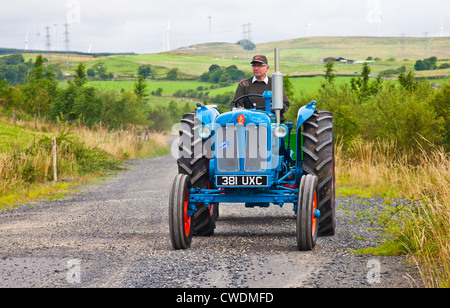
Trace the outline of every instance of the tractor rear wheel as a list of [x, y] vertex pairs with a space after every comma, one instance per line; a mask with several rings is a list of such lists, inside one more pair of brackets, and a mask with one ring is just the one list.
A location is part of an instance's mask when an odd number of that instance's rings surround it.
[[[197, 118], [195, 113], [190, 113], [183, 115], [181, 122], [179, 152], [179, 158], [177, 161], [179, 174], [184, 174], [188, 176], [192, 184], [192, 187], [206, 189], [210, 187], [209, 180], [209, 164], [208, 153], [203, 152], [207, 149], [210, 149], [206, 143], [211, 141], [204, 141], [198, 134], [198, 129], [203, 123]], [[193, 216], [193, 234], [201, 236], [209, 236], [214, 234], [215, 224], [218, 208], [218, 204], [208, 206], [202, 203], [196, 203], [197, 210]]]
[[299, 188], [299, 194], [297, 210], [297, 225], [296, 229], [297, 243], [298, 250], [303, 251], [312, 250], [315, 246], [318, 232], [318, 228], [316, 215], [317, 205], [317, 184], [318, 180], [316, 176], [308, 175], [302, 177]]
[[192, 218], [189, 214], [189, 189], [192, 187], [188, 176], [184, 175], [178, 174], [174, 179], [169, 199], [169, 226], [172, 245], [173, 249], [186, 249], [190, 247], [193, 233]]
[[319, 235], [323, 236], [330, 235], [334, 235], [336, 226], [335, 219], [335, 159], [334, 126], [333, 113], [326, 111], [317, 110], [303, 125], [303, 169], [306, 174], [314, 175], [318, 177], [318, 208], [321, 213], [319, 221]]

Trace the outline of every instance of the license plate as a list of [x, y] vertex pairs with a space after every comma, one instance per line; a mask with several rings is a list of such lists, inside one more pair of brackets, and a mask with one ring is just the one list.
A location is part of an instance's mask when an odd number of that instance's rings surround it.
[[216, 176], [216, 180], [217, 186], [267, 186], [268, 184], [268, 176], [266, 175], [260, 176], [256, 176], [234, 175], [228, 175], [226, 176]]

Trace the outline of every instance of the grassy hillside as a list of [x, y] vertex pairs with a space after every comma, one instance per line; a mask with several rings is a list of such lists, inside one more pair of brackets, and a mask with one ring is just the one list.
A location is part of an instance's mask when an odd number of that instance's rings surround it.
[[[236, 63], [242, 63], [244, 69], [254, 54], [267, 54], [269, 61], [273, 63], [273, 48], [280, 48], [281, 64], [282, 71], [292, 76], [316, 74], [323, 74], [323, 59], [328, 57], [343, 58], [359, 61], [365, 60], [369, 57], [382, 59], [370, 65], [374, 73], [390, 68], [404, 66], [412, 70], [416, 60], [435, 56], [439, 59], [450, 60], [450, 37], [439, 38], [363, 37], [311, 37], [259, 44], [255, 45], [257, 49], [250, 51], [243, 50], [239, 45], [226, 43], [215, 43], [195, 45], [190, 48], [181, 48], [173, 52], [201, 56], [208, 56], [225, 61], [230, 58]], [[336, 68], [339, 74], [355, 74], [361, 71], [361, 64], [338, 64]], [[433, 76], [449, 74], [450, 69], [433, 71], [417, 72], [416, 76]]]
[[178, 53], [193, 54], [207, 56], [215, 55], [216, 58], [235, 59], [235, 58], [246, 61], [255, 53], [268, 54], [269, 60], [272, 59], [273, 49], [278, 48], [283, 51], [282, 56], [284, 61], [291, 62], [299, 62], [316, 63], [321, 62], [323, 58], [330, 57], [342, 57], [355, 60], [364, 60], [369, 56], [378, 57], [384, 60], [391, 58], [399, 60], [409, 59], [410, 60], [416, 60], [428, 57], [434, 55], [440, 59], [448, 59], [450, 56], [449, 52], [450, 48], [450, 37], [444, 37], [440, 38], [382, 37], [313, 37], [309, 38], [300, 38], [281, 41], [256, 44], [256, 49], [252, 51], [245, 51], [239, 45], [224, 43], [215, 43], [196, 45], [191, 48], [182, 48], [175, 51]]
[[[372, 72], [376, 73], [389, 69], [395, 69], [404, 66], [410, 70], [414, 70], [414, 65], [417, 60], [435, 56], [440, 60], [437, 64], [450, 63], [450, 37], [437, 38], [387, 37], [311, 37], [256, 44], [256, 50], [247, 51], [237, 44], [229, 43], [208, 43], [180, 48], [174, 51], [154, 54], [98, 56], [80, 55], [70, 55], [68, 60], [67, 55], [51, 54], [45, 55], [49, 60], [51, 64], [59, 64], [65, 72], [73, 72], [75, 65], [80, 62], [85, 62], [88, 69], [99, 63], [103, 63], [107, 68], [107, 73], [117, 73], [119, 79], [133, 79], [137, 77], [137, 70], [140, 65], [150, 64], [154, 73], [154, 77], [158, 79], [164, 79], [168, 70], [174, 68], [179, 68], [179, 79], [183, 80], [196, 79], [207, 70], [213, 63], [225, 67], [235, 64], [240, 70], [250, 73], [251, 69], [249, 63], [254, 54], [266, 54], [273, 65], [273, 48], [279, 48], [281, 57], [281, 69], [283, 73], [293, 76], [324, 75], [323, 59], [328, 57], [343, 58], [359, 61], [365, 60], [370, 57], [379, 59], [371, 65]], [[361, 70], [361, 64], [349, 64], [337, 63], [335, 67], [338, 74], [345, 75], [357, 75]], [[450, 75], [450, 69], [422, 71], [416, 72], [416, 77], [428, 77]]]

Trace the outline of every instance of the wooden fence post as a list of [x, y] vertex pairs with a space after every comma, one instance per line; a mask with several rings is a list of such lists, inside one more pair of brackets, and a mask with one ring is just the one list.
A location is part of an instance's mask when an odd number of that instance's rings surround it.
[[54, 182], [57, 182], [57, 152], [56, 139], [57, 138], [53, 137], [53, 162], [54, 178]]

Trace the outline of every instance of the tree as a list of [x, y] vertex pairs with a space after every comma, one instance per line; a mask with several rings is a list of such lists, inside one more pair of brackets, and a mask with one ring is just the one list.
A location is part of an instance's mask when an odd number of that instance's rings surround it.
[[437, 63], [436, 65], [437, 59], [437, 57], [433, 56], [432, 57], [425, 59], [424, 58], [424, 63], [428, 70], [433, 70], [437, 68]]
[[411, 92], [415, 90], [417, 87], [417, 82], [416, 82], [414, 74], [410, 71], [406, 74], [403, 72], [399, 75], [398, 80], [402, 87], [406, 89]]
[[87, 70], [87, 76], [91, 77], [95, 77], [95, 70], [92, 68], [91, 68]]
[[7, 80], [4, 79], [0, 71], [0, 100], [4, 97], [5, 97], [7, 92], [8, 86]]
[[237, 44], [242, 46], [245, 50], [254, 50], [256, 48], [255, 44], [251, 41], [247, 39], [243, 39], [239, 41], [238, 42]]
[[106, 63], [101, 62], [99, 63], [98, 63], [92, 67], [96, 73], [101, 79], [105, 80], [110, 78], [110, 77], [107, 73], [107, 68], [105, 64]]
[[141, 101], [147, 96], [146, 91], [147, 93], [147, 85], [144, 80], [144, 75], [140, 75], [134, 86], [134, 93]]
[[74, 114], [86, 124], [86, 125], [91, 126], [99, 122], [103, 116], [104, 108], [104, 103], [96, 94], [96, 89], [93, 87], [83, 87], [78, 89], [77, 94], [74, 101], [73, 110]]
[[369, 63], [363, 63], [362, 71], [361, 73], [361, 77], [355, 77], [351, 79], [351, 89], [358, 94], [359, 98], [364, 99], [376, 93], [377, 93], [379, 87], [381, 83], [381, 79], [377, 79], [374, 83], [370, 84], [369, 79], [371, 70], [368, 64]]
[[289, 77], [289, 75], [287, 75], [283, 77], [283, 88], [287, 96], [292, 99], [294, 95], [294, 92], [293, 85], [290, 80]]
[[76, 86], [81, 87], [88, 82], [85, 65], [84, 64], [80, 62], [77, 67], [75, 71], [75, 77], [74, 81], [73, 81]]
[[24, 100], [25, 100], [23, 93], [20, 87], [16, 87], [10, 86], [8, 90], [8, 95], [7, 100], [9, 101], [9, 105], [13, 108], [13, 123], [16, 124], [16, 120], [17, 110], [22, 108]]
[[40, 116], [48, 114], [51, 106], [58, 93], [57, 82], [55, 81], [55, 77], [52, 71], [44, 69], [44, 60], [42, 55], [38, 55], [35, 62], [34, 67], [27, 79], [27, 83], [23, 86], [23, 90], [25, 99], [25, 109], [30, 113]]
[[216, 71], [221, 69], [221, 68], [220, 66], [216, 64], [212, 64], [209, 68], [209, 73], [212, 73]]
[[128, 124], [140, 125], [145, 124], [146, 112], [144, 112], [144, 106], [137, 96], [133, 93], [129, 91], [125, 91], [119, 94], [113, 91], [103, 93], [103, 99], [108, 102], [105, 106], [105, 112], [102, 121], [111, 127], [117, 129], [121, 128], [125, 129]]
[[417, 60], [414, 66], [414, 69], [417, 71], [426, 70], [425, 66], [422, 60]]
[[152, 74], [152, 70], [150, 65], [140, 65], [138, 69], [138, 75], [141, 76], [141, 74], [144, 78], [145, 79], [151, 75]]
[[246, 74], [242, 71], [238, 69], [236, 65], [231, 65], [227, 67], [221, 67], [216, 64], [212, 64], [209, 68], [208, 72], [203, 73], [200, 77], [200, 81], [205, 81], [213, 83], [228, 83], [232, 82], [239, 81], [245, 78]]
[[56, 100], [52, 105], [51, 110], [51, 116], [53, 119], [60, 118], [60, 120], [70, 121], [74, 121], [78, 119], [80, 115], [80, 112], [85, 112], [80, 108], [75, 109], [76, 102], [82, 100], [78, 97], [84, 94], [84, 85], [88, 82], [85, 65], [83, 63], [79, 63], [75, 71], [75, 80], [67, 80], [68, 86], [61, 90]]
[[178, 77], [178, 70], [180, 69], [176, 68], [173, 68], [169, 70], [167, 74], [167, 79], [170, 80], [176, 80]]
[[152, 91], [152, 92], [151, 94], [155, 96], [161, 96], [163, 91], [163, 90], [160, 86], [156, 91]]
[[433, 70], [437, 68], [437, 63], [436, 65], [437, 59], [438, 58], [434, 56], [429, 58], [421, 60], [417, 60], [414, 66], [414, 67], [416, 71], [427, 70]]
[[329, 59], [328, 58], [328, 62], [325, 65], [326, 70], [325, 71], [325, 78], [328, 84], [333, 84], [336, 77], [334, 66], [334, 62]]

